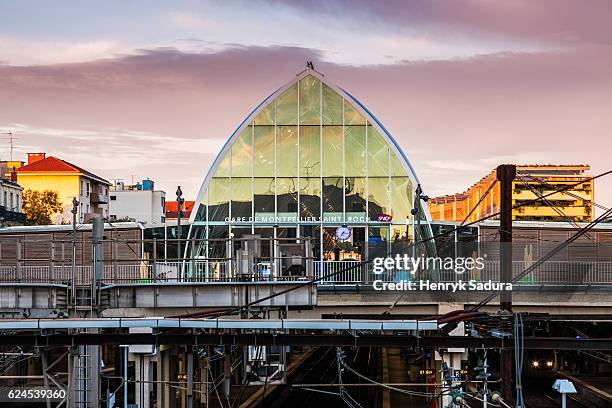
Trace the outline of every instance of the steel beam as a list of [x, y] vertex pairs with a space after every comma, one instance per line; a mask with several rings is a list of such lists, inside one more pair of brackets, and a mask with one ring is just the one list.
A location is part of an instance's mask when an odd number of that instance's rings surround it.
[[[275, 334], [259, 333], [209, 334], [186, 333], [182, 334], [166, 333], [105, 333], [51, 334], [44, 336], [37, 336], [30, 333], [7, 336], [0, 336], [0, 345], [29, 345], [46, 346], [69, 345], [88, 345], [147, 344], [182, 345], [196, 344], [201, 345], [289, 345], [344, 346], [388, 346], [422, 348], [492, 348], [513, 347], [511, 341], [493, 337], [467, 337], [427, 336], [423, 337], [388, 335], [314, 334], [289, 334], [279, 333]], [[525, 341], [525, 349], [560, 350], [612, 350], [612, 338], [596, 338], [578, 339], [571, 337], [527, 337]]]

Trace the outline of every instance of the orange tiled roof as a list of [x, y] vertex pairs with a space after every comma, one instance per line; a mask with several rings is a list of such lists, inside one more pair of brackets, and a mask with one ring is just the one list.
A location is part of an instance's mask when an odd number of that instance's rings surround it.
[[56, 172], [79, 173], [108, 185], [111, 185], [108, 181], [80, 167], [53, 156], [50, 156], [43, 159], [16, 169], [17, 173]]
[[[165, 212], [168, 213], [168, 212], [172, 212], [176, 213], [177, 211], [178, 205], [177, 201], [166, 201], [165, 204]], [[195, 201], [184, 201], [182, 208], [183, 213], [192, 211], [195, 203]]]

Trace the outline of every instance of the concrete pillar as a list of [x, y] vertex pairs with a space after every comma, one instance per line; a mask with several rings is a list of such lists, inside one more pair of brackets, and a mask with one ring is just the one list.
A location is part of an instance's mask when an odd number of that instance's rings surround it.
[[130, 353], [129, 360], [134, 362], [135, 368], [135, 402], [139, 408], [151, 407], [150, 395], [152, 388], [152, 364], [150, 355]]
[[[89, 360], [88, 364], [92, 367], [88, 370], [91, 376], [91, 379], [89, 383], [90, 388], [88, 394], [88, 401], [90, 401], [90, 406], [96, 406], [96, 404], [99, 404], [101, 397], [100, 375], [101, 367], [101, 350], [100, 346], [86, 346], [86, 352], [89, 356]], [[87, 361], [87, 357], [85, 360]]]
[[176, 404], [177, 400], [176, 395], [176, 388], [170, 386], [166, 381], [176, 381], [177, 376], [176, 369], [177, 363], [176, 356], [172, 356], [172, 349], [167, 346], [160, 346], [160, 351], [158, 359], [158, 374], [160, 383], [157, 384], [158, 389], [157, 394], [158, 402], [157, 406], [159, 407], [176, 408]]
[[193, 355], [193, 350], [191, 346], [189, 346], [187, 352], [187, 368], [186, 372], [187, 376], [187, 390], [186, 394], [187, 398], [187, 408], [193, 408], [193, 377], [194, 369], [193, 364], [194, 366]]

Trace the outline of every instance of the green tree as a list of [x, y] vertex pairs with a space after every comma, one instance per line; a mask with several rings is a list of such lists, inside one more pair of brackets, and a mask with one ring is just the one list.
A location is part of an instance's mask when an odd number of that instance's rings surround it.
[[63, 208], [56, 191], [46, 190], [42, 191], [30, 190], [23, 191], [22, 206], [23, 212], [26, 216], [26, 225], [47, 225], [52, 223], [52, 216], [61, 212], [62, 212]]

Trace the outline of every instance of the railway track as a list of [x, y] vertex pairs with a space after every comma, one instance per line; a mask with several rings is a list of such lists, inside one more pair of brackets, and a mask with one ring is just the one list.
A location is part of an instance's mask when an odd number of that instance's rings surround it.
[[[529, 385], [525, 387], [525, 402], [527, 408], [557, 408], [561, 407], [561, 395], [552, 390], [551, 387], [554, 381], [554, 376], [549, 372], [539, 373], [538, 375], [530, 374], [524, 384]], [[567, 408], [592, 408], [589, 404], [581, 402], [578, 398], [568, 393], [567, 398]]]
[[[288, 380], [286, 385], [279, 385], [262, 400], [258, 406], [269, 408], [279, 408], [283, 407], [300, 408], [318, 407], [343, 408], [347, 406], [338, 394], [339, 388], [335, 387], [317, 389], [316, 387], [292, 387], [291, 384], [338, 384], [338, 367], [335, 347], [320, 347], [294, 371]], [[373, 377], [377, 376], [376, 369], [378, 362], [378, 354], [366, 347], [353, 352], [347, 351], [346, 361], [361, 372]], [[374, 387], [351, 387], [348, 391], [352, 397], [359, 401], [362, 407], [372, 407], [377, 406], [375, 400], [376, 396]], [[353, 383], [360, 382], [358, 378], [351, 377], [346, 371], [343, 375], [344, 382]]]

